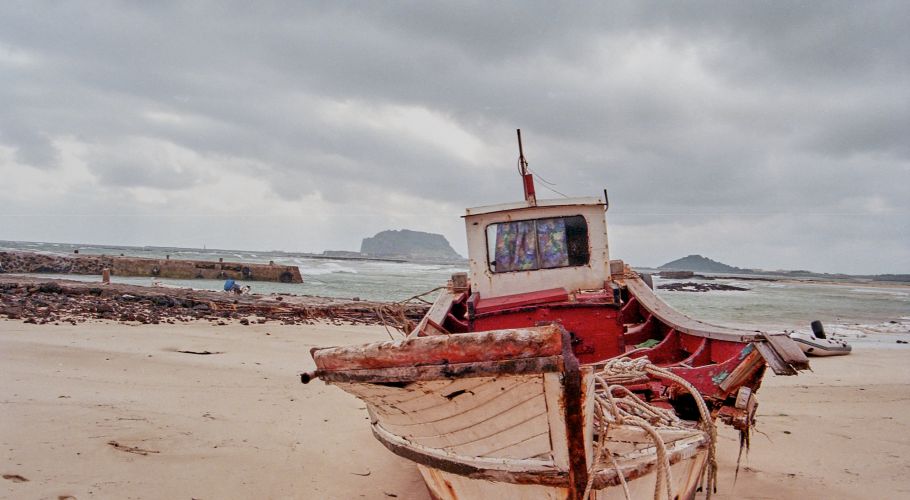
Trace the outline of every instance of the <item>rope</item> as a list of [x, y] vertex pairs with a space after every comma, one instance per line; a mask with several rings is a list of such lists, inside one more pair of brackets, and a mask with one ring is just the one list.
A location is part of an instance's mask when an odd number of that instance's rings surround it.
[[631, 498], [627, 483], [614, 457], [606, 445], [606, 439], [611, 427], [615, 425], [630, 425], [639, 427], [649, 435], [654, 443], [657, 456], [657, 466], [654, 499], [659, 500], [664, 490], [668, 499], [672, 498], [672, 482], [669, 458], [666, 445], [657, 428], [682, 428], [682, 423], [672, 410], [660, 408], [646, 403], [622, 384], [640, 380], [649, 376], [669, 380], [681, 386], [693, 396], [699, 409], [701, 418], [700, 427], [708, 433], [709, 443], [707, 478], [708, 483], [707, 500], [710, 498], [716, 484], [716, 473], [717, 465], [715, 455], [716, 430], [707, 407], [698, 391], [688, 382], [671, 372], [651, 364], [647, 358], [632, 359], [625, 357], [608, 361], [599, 372], [595, 373], [595, 416], [599, 424], [595, 460], [588, 472], [588, 482], [582, 499], [589, 498], [595, 475], [607, 467], [603, 462], [605, 457], [609, 459], [609, 464], [618, 476], [627, 500]]
[[[406, 307], [411, 303], [417, 301], [427, 304], [431, 304], [431, 302], [424, 300], [423, 297], [446, 287], [441, 286], [399, 301], [388, 304], [379, 304], [371, 309], [376, 315], [392, 340], [394, 340], [390, 327], [396, 330], [400, 333], [405, 336], [415, 327], [415, 324], [407, 318]], [[387, 321], [386, 317], [390, 317], [393, 321]]]
[[709, 433], [709, 444], [707, 473], [706, 500], [710, 500], [713, 494], [716, 490], [718, 465], [716, 459], [716, 452], [717, 430], [706, 404], [698, 391], [689, 382], [668, 370], [660, 368], [654, 365], [649, 365], [645, 370], [650, 374], [658, 378], [662, 378], [676, 383], [681, 386], [692, 395], [698, 407], [701, 418], [702, 429]]

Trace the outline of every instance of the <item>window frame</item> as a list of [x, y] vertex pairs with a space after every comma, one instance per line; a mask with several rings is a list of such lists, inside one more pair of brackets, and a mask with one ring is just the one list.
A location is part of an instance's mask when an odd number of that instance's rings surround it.
[[[586, 217], [579, 213], [571, 215], [559, 215], [533, 218], [529, 219], [514, 219], [488, 223], [484, 228], [485, 249], [486, 255], [486, 267], [493, 275], [537, 271], [556, 270], [589, 266], [591, 262], [590, 226]], [[553, 267], [540, 267], [540, 249], [539, 236], [537, 232], [537, 221], [552, 219], [568, 219], [578, 217], [584, 222], [584, 236], [586, 248], [585, 255], [586, 258], [584, 262], [579, 264]], [[535, 268], [522, 270], [518, 269], [507, 271], [496, 271], [493, 267], [493, 262], [495, 262], [495, 251], [491, 256], [490, 237], [490, 227], [502, 224], [517, 223], [520, 222], [534, 222], [534, 236], [537, 265]], [[569, 245], [567, 230], [566, 240], [567, 252], [567, 258], [571, 263], [571, 258], [568, 251]]]

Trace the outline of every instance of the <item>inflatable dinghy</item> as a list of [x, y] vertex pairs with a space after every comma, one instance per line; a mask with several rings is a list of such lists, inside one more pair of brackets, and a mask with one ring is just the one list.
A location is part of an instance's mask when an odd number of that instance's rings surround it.
[[851, 353], [852, 347], [845, 342], [827, 338], [822, 325], [820, 321], [816, 320], [811, 323], [812, 329], [812, 333], [802, 332], [793, 332], [789, 334], [790, 338], [795, 341], [805, 354], [813, 356], [830, 356], [845, 355]]

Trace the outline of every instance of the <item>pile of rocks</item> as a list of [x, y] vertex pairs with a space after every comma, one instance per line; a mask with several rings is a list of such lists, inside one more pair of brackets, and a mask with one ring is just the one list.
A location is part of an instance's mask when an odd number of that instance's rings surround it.
[[663, 290], [675, 291], [692, 292], [723, 291], [747, 291], [750, 289], [721, 283], [708, 283], [686, 282], [678, 282], [659, 285], [657, 288]]

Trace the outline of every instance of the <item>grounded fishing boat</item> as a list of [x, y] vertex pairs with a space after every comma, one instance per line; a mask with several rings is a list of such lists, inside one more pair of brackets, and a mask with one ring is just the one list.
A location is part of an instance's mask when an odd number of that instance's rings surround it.
[[416, 462], [433, 498], [691, 498], [702, 481], [710, 497], [715, 465], [713, 454], [714, 422], [716, 418], [741, 430], [746, 443], [757, 405], [755, 394], [768, 363], [776, 374], [791, 375], [809, 367], [805, 355], [786, 334], [739, 330], [712, 325], [684, 316], [661, 301], [641, 277], [621, 261], [609, 259], [605, 214], [608, 198], [538, 200], [522, 151], [520, 161], [526, 201], [514, 204], [468, 209], [465, 216], [469, 257], [469, 274], [457, 273], [406, 339], [363, 345], [312, 349], [317, 371], [302, 375], [304, 383], [317, 377], [362, 399], [367, 404], [374, 436], [394, 453]]

